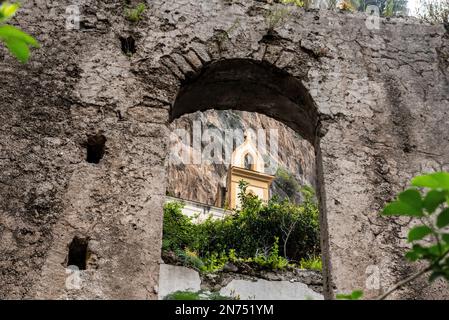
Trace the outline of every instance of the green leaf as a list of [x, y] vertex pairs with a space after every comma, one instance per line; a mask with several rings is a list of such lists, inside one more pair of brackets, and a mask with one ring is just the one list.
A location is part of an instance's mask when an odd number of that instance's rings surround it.
[[28, 46], [26, 43], [19, 40], [13, 39], [11, 39], [5, 42], [5, 43], [10, 52], [21, 62], [23, 63], [27, 62], [30, 54]]
[[396, 215], [415, 216], [422, 216], [422, 213], [415, 210], [406, 204], [399, 201], [395, 201], [387, 205], [384, 209], [382, 213], [384, 215]]
[[431, 246], [427, 248], [427, 251], [425, 255], [424, 256], [427, 260], [431, 260], [433, 262], [437, 261], [441, 256], [442, 253], [446, 251], [449, 247], [447, 244], [440, 243], [440, 245], [436, 244]]
[[418, 176], [413, 179], [412, 180], [412, 185], [418, 187], [424, 187], [434, 189], [438, 189], [449, 190], [449, 173], [447, 172], [439, 172], [435, 173]]
[[38, 43], [34, 38], [22, 31], [12, 26], [8, 25], [3, 25], [5, 26], [0, 26], [0, 40], [2, 40], [11, 53], [20, 61], [23, 63], [27, 62], [30, 54], [29, 46], [39, 47]]
[[427, 212], [432, 213], [438, 208], [438, 206], [445, 202], [447, 194], [447, 192], [443, 192], [434, 190], [430, 190], [432, 191], [429, 191], [424, 199], [423, 203], [424, 207], [427, 211]]
[[434, 271], [434, 273], [433, 271], [429, 277], [429, 282], [431, 283], [440, 277], [444, 277], [445, 275], [445, 273], [440, 271]]
[[401, 193], [400, 193], [398, 197], [400, 201], [408, 204], [413, 207], [417, 210], [421, 210], [423, 206], [421, 195], [418, 190], [413, 189], [409, 189], [405, 191]]
[[442, 237], [443, 241], [445, 241], [448, 245], [449, 243], [449, 234], [443, 234]]
[[420, 246], [422, 245], [417, 244], [413, 244], [412, 249], [405, 254], [405, 257], [410, 260], [413, 261], [415, 261], [421, 258], [426, 254], [427, 254], [427, 248]]
[[363, 295], [363, 291], [359, 290], [354, 290], [356, 291], [353, 291], [351, 295], [352, 299], [352, 300], [356, 300], [360, 299]]
[[408, 251], [405, 255], [405, 259], [406, 258], [411, 261], [413, 262], [418, 260], [420, 257], [420, 255], [416, 252], [412, 250]]
[[39, 45], [37, 41], [31, 36], [24, 32], [19, 29], [9, 25], [3, 25], [5, 26], [0, 26], [0, 39], [7, 41], [10, 39], [14, 39], [19, 40], [25, 43], [34, 47], [39, 47]]
[[336, 299], [343, 300], [359, 300], [363, 295], [363, 291], [359, 290], [355, 290], [350, 294], [338, 294], [336, 295]]
[[351, 300], [351, 295], [349, 294], [336, 294], [336, 299], [341, 300]]
[[408, 234], [408, 242], [410, 242], [420, 240], [424, 238], [426, 236], [432, 233], [432, 229], [429, 228], [429, 227], [422, 225], [421, 226], [417, 226], [411, 229]]
[[423, 202], [420, 194], [418, 190], [413, 189], [409, 189], [399, 194], [398, 200], [391, 203], [386, 206], [383, 211], [383, 215], [400, 215], [421, 217], [423, 214], [422, 210], [423, 208]]
[[437, 218], [437, 220], [436, 224], [439, 228], [443, 228], [449, 225], [449, 208], [447, 208], [441, 212]]
[[19, 3], [15, 3], [11, 4], [7, 2], [5, 2], [0, 5], [0, 22], [3, 22], [12, 18], [17, 11], [19, 9], [20, 5]]

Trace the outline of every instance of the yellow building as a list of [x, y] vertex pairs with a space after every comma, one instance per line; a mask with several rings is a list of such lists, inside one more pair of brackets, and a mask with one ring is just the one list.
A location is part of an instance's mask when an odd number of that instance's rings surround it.
[[227, 193], [226, 197], [227, 203], [230, 209], [240, 208], [240, 200], [238, 196], [239, 192], [239, 182], [242, 180], [248, 183], [247, 192], [256, 195], [263, 201], [267, 202], [270, 196], [269, 192], [270, 186], [274, 178], [274, 176], [264, 173], [265, 167], [265, 163], [263, 157], [257, 149], [250, 135], [247, 135], [244, 143], [235, 149], [232, 155], [230, 167], [228, 171], [227, 182]]

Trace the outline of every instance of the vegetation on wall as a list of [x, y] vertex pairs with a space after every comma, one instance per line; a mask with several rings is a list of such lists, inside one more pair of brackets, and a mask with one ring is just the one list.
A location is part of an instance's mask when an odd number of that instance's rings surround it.
[[12, 19], [20, 7], [18, 3], [3, 2], [0, 6], [0, 42], [3, 42], [8, 49], [11, 54], [17, 58], [20, 62], [25, 63], [28, 61], [30, 54], [30, 47], [39, 47], [38, 42], [31, 36], [26, 33], [15, 27], [5, 23]]
[[127, 20], [128, 20], [131, 22], [135, 23], [139, 22], [143, 14], [146, 9], [146, 7], [145, 3], [141, 2], [142, 3], [138, 3], [135, 7], [127, 7], [125, 10], [124, 14]]
[[268, 34], [272, 33], [274, 29], [281, 26], [285, 23], [288, 18], [290, 13], [288, 8], [280, 7], [276, 7], [272, 9], [267, 11], [264, 17], [265, 19], [265, 23], [267, 27], [267, 32]]
[[[368, 6], [376, 6], [379, 10], [380, 16], [389, 17], [400, 15], [412, 15], [417, 17], [426, 22], [435, 23], [449, 22], [449, 0], [420, 0], [417, 7], [416, 12], [409, 12], [408, 5], [408, 0], [327, 0], [324, 5], [322, 2], [310, 0], [281, 0], [280, 3], [287, 5], [293, 5], [306, 8], [311, 8], [319, 6], [320, 9], [325, 8], [329, 10], [337, 10], [352, 12], [357, 11], [362, 12], [366, 12]], [[287, 10], [277, 9], [273, 9], [269, 16], [271, 20], [271, 26], [274, 27], [286, 18], [289, 13]]]
[[383, 16], [391, 16], [399, 14], [403, 14], [403, 15], [407, 14], [407, 4], [408, 0], [348, 0], [354, 9], [357, 11], [365, 12], [368, 5], [369, 6], [377, 6], [379, 9], [379, 13]]
[[289, 199], [292, 200], [297, 193], [301, 191], [301, 187], [295, 178], [290, 172], [285, 169], [281, 167], [279, 167], [276, 172], [275, 175], [275, 180], [272, 182], [277, 186], [282, 190], [283, 190]]
[[441, 22], [449, 23], [449, 0], [443, 0], [439, 1], [431, 0], [421, 0], [420, 5], [418, 11], [418, 16], [423, 20], [430, 23], [443, 23]]
[[182, 205], [174, 202], [167, 203], [164, 209], [163, 241], [162, 248], [164, 253], [173, 252], [183, 264], [191, 266], [203, 272], [212, 272], [222, 269], [226, 263], [230, 262], [236, 264], [247, 263], [263, 269], [282, 269], [295, 264], [299, 266], [310, 266], [314, 269], [319, 269], [321, 265], [319, 261], [319, 233], [318, 210], [313, 194], [309, 192], [305, 197], [304, 202], [298, 205], [292, 203], [287, 199], [280, 201], [274, 197], [266, 205], [256, 196], [246, 193], [246, 184], [242, 182], [239, 196], [242, 204], [241, 208], [223, 219], [217, 220], [210, 218], [200, 224], [194, 224], [189, 217], [182, 214]]
[[270, 189], [274, 197], [275, 195], [280, 201], [286, 198], [293, 203], [301, 203], [305, 199], [312, 200], [315, 195], [313, 188], [307, 185], [301, 185], [295, 176], [285, 168], [279, 167], [276, 171], [274, 179]]
[[[319, 1], [307, 0], [281, 0], [280, 2], [286, 5], [294, 5], [299, 7], [310, 8], [325, 8], [329, 10], [333, 10], [338, 9], [342, 11], [347, 11], [352, 12], [354, 11], [365, 12], [368, 6], [378, 6], [380, 15], [385, 16], [390, 16], [398, 14], [407, 14], [407, 4], [408, 0], [329, 0], [324, 3]], [[430, 0], [434, 3], [435, 1]]]
[[171, 293], [164, 297], [164, 300], [236, 300], [236, 298], [221, 295], [217, 292], [197, 291], [198, 292], [192, 291], [176, 291], [172, 293]]
[[337, 8], [342, 11], [346, 11], [351, 12], [355, 11], [355, 7], [354, 6], [351, 2], [352, 1], [343, 0], [338, 4]]

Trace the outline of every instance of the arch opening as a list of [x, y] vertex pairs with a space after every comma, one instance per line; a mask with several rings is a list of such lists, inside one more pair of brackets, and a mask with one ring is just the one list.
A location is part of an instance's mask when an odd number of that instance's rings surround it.
[[[319, 148], [318, 125], [318, 112], [312, 98], [300, 80], [286, 72], [266, 62], [255, 61], [246, 59], [230, 59], [212, 63], [206, 66], [197, 74], [183, 83], [174, 102], [170, 111], [170, 122], [174, 123], [176, 119], [183, 120], [185, 115], [189, 115], [200, 112], [215, 111], [219, 110], [226, 111], [230, 110], [261, 114], [274, 119], [284, 124], [309, 143], [313, 150], [314, 173], [312, 185], [315, 189], [320, 211], [319, 215], [320, 229], [321, 254], [323, 263], [323, 293], [326, 298], [330, 296], [328, 267], [327, 238], [327, 228], [324, 217], [324, 191], [321, 181], [321, 157]], [[247, 152], [244, 156], [242, 163], [244, 169], [254, 170], [254, 156]], [[216, 193], [221, 195], [220, 199], [225, 199], [226, 189], [221, 186]], [[298, 174], [303, 175], [303, 164], [298, 163]], [[255, 193], [250, 189], [248, 193]], [[230, 165], [228, 171], [232, 171]], [[193, 138], [193, 134], [188, 137]]]

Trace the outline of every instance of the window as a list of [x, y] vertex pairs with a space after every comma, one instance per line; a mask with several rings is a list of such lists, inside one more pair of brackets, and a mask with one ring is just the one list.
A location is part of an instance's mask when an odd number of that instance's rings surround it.
[[252, 156], [248, 153], [244, 156], [244, 168], [248, 170], [254, 170], [254, 160]]

